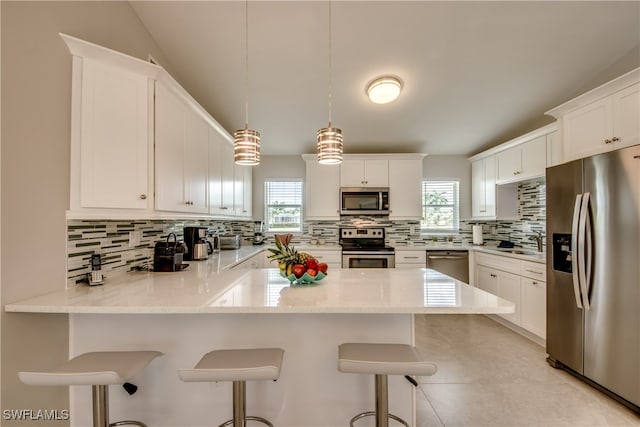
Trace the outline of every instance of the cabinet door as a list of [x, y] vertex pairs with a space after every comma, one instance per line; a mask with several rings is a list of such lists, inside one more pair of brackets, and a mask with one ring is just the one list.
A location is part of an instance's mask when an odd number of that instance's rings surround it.
[[147, 77], [98, 63], [84, 58], [82, 74], [80, 149], [79, 169], [80, 173], [79, 184], [80, 192], [79, 205], [83, 208], [109, 208], [146, 209], [150, 208], [148, 164], [149, 160], [148, 111], [149, 97], [149, 85]]
[[521, 145], [521, 163], [522, 167], [519, 175], [520, 179], [527, 179], [535, 177], [540, 177], [545, 175], [546, 163], [546, 136], [542, 136], [525, 143]]
[[617, 139], [615, 142], [615, 149], [635, 145], [640, 143], [640, 84], [636, 84], [632, 86], [616, 93], [612, 96], [613, 108], [613, 137]]
[[480, 218], [485, 217], [496, 217], [496, 165], [495, 156], [491, 156], [483, 159], [478, 160], [472, 163], [472, 216]]
[[243, 217], [252, 217], [253, 213], [252, 212], [252, 199], [253, 195], [252, 188], [253, 184], [252, 180], [253, 176], [253, 168], [250, 166], [244, 166], [244, 174], [243, 197]]
[[490, 293], [496, 295], [498, 294], [498, 276], [497, 271], [491, 268], [481, 265], [476, 266], [476, 287], [477, 287]]
[[340, 187], [361, 187], [365, 186], [365, 181], [364, 160], [349, 160], [345, 159], [340, 166]]
[[184, 196], [184, 156], [187, 120], [187, 109], [185, 104], [160, 83], [156, 83], [156, 96], [155, 105], [156, 109], [155, 154], [156, 190], [156, 208], [160, 210], [177, 211], [183, 212], [188, 210]]
[[223, 136], [215, 129], [209, 127], [209, 172], [208, 176], [209, 206], [209, 214], [224, 214], [222, 198], [222, 147], [226, 142]]
[[496, 155], [497, 173], [497, 183], [512, 182], [518, 179], [522, 172], [522, 146], [517, 146], [500, 152]]
[[365, 160], [364, 165], [364, 181], [366, 187], [389, 187], [389, 172], [388, 170], [389, 160], [375, 160]]
[[561, 164], [563, 160], [562, 153], [562, 144], [558, 130], [546, 135], [546, 153], [547, 159], [546, 166], [550, 167]]
[[611, 141], [613, 129], [612, 112], [612, 100], [610, 96], [593, 103], [577, 109], [567, 114], [563, 118], [563, 133], [564, 161], [568, 161], [593, 155], [612, 149], [604, 141]]
[[194, 112], [188, 112], [187, 117], [186, 138], [185, 145], [184, 162], [186, 211], [196, 213], [208, 213], [207, 192], [208, 168], [209, 159], [208, 150], [208, 124]]
[[234, 196], [233, 209], [234, 216], [247, 217], [251, 216], [251, 166], [238, 165], [234, 165], [234, 181], [233, 192]]
[[515, 309], [515, 313], [501, 314], [500, 316], [513, 323], [519, 326], [521, 325], [521, 279], [519, 275], [499, 271], [497, 272], [498, 280], [498, 296], [514, 303]]
[[388, 160], [389, 177], [390, 211], [389, 219], [416, 220], [421, 220], [423, 216], [422, 207], [422, 159], [409, 159], [405, 160]]
[[228, 143], [221, 144], [221, 158], [222, 180], [222, 205], [221, 209], [225, 215], [234, 215], [234, 189], [235, 181], [234, 174], [235, 170], [234, 157], [234, 152], [232, 144]]
[[320, 164], [315, 160], [306, 160], [305, 185], [305, 200], [304, 213], [307, 220], [313, 219], [322, 220], [339, 220], [339, 207], [340, 165], [324, 165]]
[[361, 159], [345, 159], [342, 163], [340, 169], [340, 185], [343, 187], [389, 187], [388, 160], [371, 159], [367, 160]]
[[542, 281], [522, 277], [522, 327], [535, 334], [546, 339], [546, 283]]

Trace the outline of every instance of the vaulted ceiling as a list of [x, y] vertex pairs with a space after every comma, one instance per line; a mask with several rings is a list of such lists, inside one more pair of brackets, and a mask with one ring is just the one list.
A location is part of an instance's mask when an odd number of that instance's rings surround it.
[[[640, 1], [537, 2], [377, 1], [252, 1], [248, 3], [249, 64], [248, 91], [245, 82], [245, 1], [129, 1], [135, 12], [164, 52], [177, 79], [228, 132], [245, 127], [245, 97], [249, 95], [249, 127], [262, 133], [262, 154], [314, 153], [316, 130], [328, 125], [329, 59], [329, 5], [332, 9], [331, 40], [331, 76], [333, 125], [343, 129], [346, 153], [387, 152], [420, 152], [432, 154], [471, 154], [552, 121], [544, 112], [591, 87], [617, 64], [640, 66]], [[375, 77], [389, 74], [399, 76], [404, 85], [400, 98], [383, 106], [369, 102], [364, 86]]]

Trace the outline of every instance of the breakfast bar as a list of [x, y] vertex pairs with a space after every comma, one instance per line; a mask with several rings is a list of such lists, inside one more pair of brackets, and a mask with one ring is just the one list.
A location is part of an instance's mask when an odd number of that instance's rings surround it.
[[[373, 408], [373, 382], [369, 376], [338, 373], [337, 366], [338, 345], [345, 342], [378, 342], [414, 344], [414, 313], [513, 313], [514, 307], [510, 302], [429, 269], [334, 269], [322, 280], [310, 285], [293, 286], [275, 269], [220, 269], [210, 260], [206, 262], [193, 262], [186, 270], [176, 273], [131, 272], [110, 280], [103, 286], [77, 286], [4, 306], [7, 312], [68, 313], [70, 318], [70, 357], [89, 351], [151, 349], [163, 352], [136, 380], [139, 390], [133, 397], [116, 387], [111, 392], [111, 411], [114, 419], [125, 417], [140, 419], [153, 426], [190, 426], [217, 425], [230, 417], [231, 392], [229, 383], [182, 383], [177, 376], [177, 369], [191, 367], [206, 352], [221, 348], [280, 347], [286, 351], [279, 381], [247, 383], [248, 412], [263, 416], [279, 426], [345, 426], [353, 415]], [[389, 408], [393, 412], [415, 425], [414, 387], [401, 376], [389, 377]], [[85, 386], [71, 387], [72, 426], [88, 425], [91, 417], [90, 394]]]

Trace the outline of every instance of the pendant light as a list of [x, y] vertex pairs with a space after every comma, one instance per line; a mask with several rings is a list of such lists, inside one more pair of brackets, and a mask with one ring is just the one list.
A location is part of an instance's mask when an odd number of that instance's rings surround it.
[[248, 128], [249, 117], [249, 45], [248, 41], [249, 37], [248, 10], [248, 0], [245, 3], [245, 91], [245, 128], [234, 132], [234, 160], [235, 164], [244, 165], [249, 165], [253, 166], [260, 164], [260, 132]]
[[343, 155], [343, 139], [342, 130], [338, 128], [332, 127], [332, 123], [331, 110], [332, 106], [331, 63], [332, 50], [331, 29], [331, 1], [329, 1], [329, 68], [329, 114], [328, 127], [322, 128], [317, 131], [317, 156], [319, 164], [338, 164], [342, 163]]

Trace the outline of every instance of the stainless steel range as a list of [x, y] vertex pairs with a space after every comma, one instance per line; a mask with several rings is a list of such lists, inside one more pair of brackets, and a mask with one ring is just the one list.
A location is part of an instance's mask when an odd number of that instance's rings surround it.
[[384, 228], [340, 228], [340, 242], [342, 249], [342, 268], [395, 268], [395, 253], [394, 248], [385, 244], [385, 232]]

